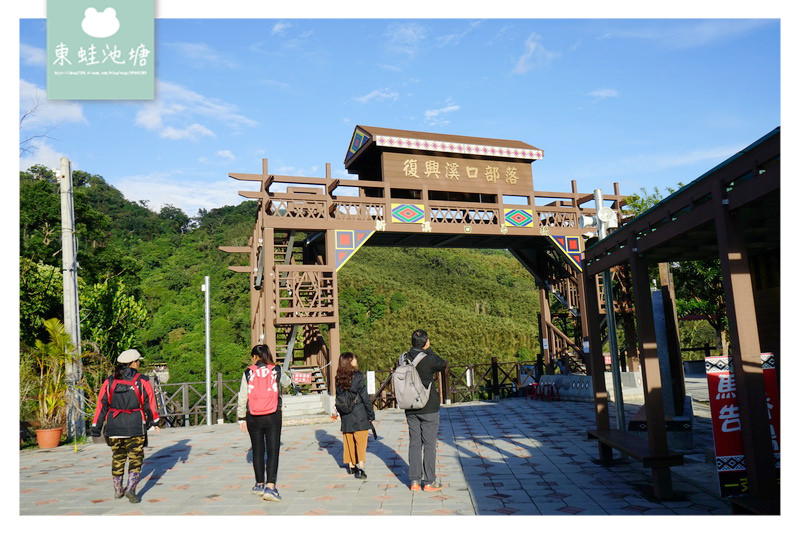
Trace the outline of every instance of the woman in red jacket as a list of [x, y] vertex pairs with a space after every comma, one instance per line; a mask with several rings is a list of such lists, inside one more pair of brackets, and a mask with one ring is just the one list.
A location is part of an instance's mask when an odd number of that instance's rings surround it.
[[[159, 418], [152, 386], [148, 378], [138, 373], [141, 357], [137, 350], [130, 349], [123, 352], [117, 359], [118, 364], [113, 375], [107, 378], [101, 386], [92, 424], [91, 433], [93, 437], [100, 437], [104, 424], [106, 440], [112, 449], [112, 477], [116, 498], [127, 496], [131, 503], [140, 503], [140, 498], [135, 492], [141, 471], [144, 455], [147, 429], [158, 422]], [[128, 465], [128, 484], [123, 489], [123, 479], [126, 461]]]

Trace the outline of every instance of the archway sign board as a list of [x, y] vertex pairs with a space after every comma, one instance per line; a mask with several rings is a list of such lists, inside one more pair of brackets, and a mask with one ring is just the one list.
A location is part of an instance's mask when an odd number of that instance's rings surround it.
[[[569, 193], [535, 190], [531, 164], [544, 156], [542, 150], [521, 141], [439, 134], [363, 126], [355, 127], [343, 164], [352, 178], [331, 178], [330, 164], [326, 165], [326, 177], [281, 176], [269, 173], [266, 158], [260, 174], [230, 173], [233, 179], [260, 182], [260, 191], [239, 191], [242, 196], [258, 200], [258, 214], [248, 246], [221, 246], [222, 251], [250, 254], [248, 265], [228, 267], [250, 275], [251, 303], [251, 343], [266, 343], [288, 366], [318, 369], [316, 391], [333, 390], [332, 379], [339, 353], [337, 271], [363, 246], [382, 246], [508, 249], [536, 278], [542, 310], [540, 321], [544, 362], [547, 366], [560, 359], [576, 371], [584, 370], [582, 342], [586, 335], [580, 278], [586, 230], [579, 228], [580, 216], [595, 214], [593, 192], [578, 193], [575, 180]], [[575, 324], [571, 337], [552, 324], [549, 309], [550, 296], [559, 299], [570, 312]], [[624, 200], [614, 183], [614, 194], [604, 195], [620, 218]], [[318, 325], [328, 324], [329, 342], [323, 341]]]

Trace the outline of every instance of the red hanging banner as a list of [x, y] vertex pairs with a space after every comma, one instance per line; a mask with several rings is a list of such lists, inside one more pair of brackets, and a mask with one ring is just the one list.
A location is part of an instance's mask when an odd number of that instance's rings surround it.
[[[748, 493], [746, 467], [741, 436], [741, 427], [732, 360], [729, 356], [705, 357], [706, 371], [712, 420], [717, 469], [720, 485], [720, 493], [723, 497]], [[770, 429], [776, 461], [776, 468], [780, 469], [780, 451], [779, 447], [780, 419], [779, 399], [774, 354], [761, 354], [766, 399], [770, 421]]]

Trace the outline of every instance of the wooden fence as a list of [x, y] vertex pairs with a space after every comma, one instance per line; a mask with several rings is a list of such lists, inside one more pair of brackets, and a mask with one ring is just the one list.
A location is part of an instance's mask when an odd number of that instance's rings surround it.
[[[207, 399], [206, 382], [202, 382], [164, 383], [154, 383], [157, 406], [161, 417], [165, 419], [166, 424], [171, 426], [206, 425], [207, 411]], [[235, 422], [240, 380], [224, 380], [219, 372], [217, 378], [211, 385], [213, 423], [221, 419], [227, 422]]]
[[[487, 400], [517, 396], [521, 390], [535, 380], [536, 372], [536, 363], [532, 361], [528, 362], [499, 362], [493, 357], [490, 364], [448, 366], [445, 371], [436, 374], [434, 380], [437, 384], [441, 403], [456, 403], [479, 400]], [[380, 386], [373, 397], [373, 403], [377, 409], [396, 407], [396, 402], [391, 382], [391, 370], [376, 371], [376, 380], [380, 382]]]
[[[444, 372], [437, 373], [435, 377], [441, 403], [455, 403], [515, 396], [535, 378], [535, 362], [499, 362], [493, 357], [490, 364], [448, 366]], [[160, 383], [153, 379], [159, 413], [168, 426], [206, 425], [207, 412], [206, 397], [206, 382]], [[240, 380], [224, 380], [220, 372], [212, 383], [212, 424], [221, 419], [226, 422], [236, 422], [237, 399]], [[378, 409], [394, 408], [396, 403], [391, 381], [392, 370], [378, 370], [375, 377], [380, 386], [373, 397], [373, 404]]]

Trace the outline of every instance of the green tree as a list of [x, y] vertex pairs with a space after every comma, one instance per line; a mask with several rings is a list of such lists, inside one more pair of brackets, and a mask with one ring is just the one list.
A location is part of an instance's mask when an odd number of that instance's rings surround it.
[[[677, 262], [670, 264], [675, 286], [677, 314], [679, 318], [692, 316], [705, 319], [715, 332], [717, 348], [727, 354], [727, 319], [719, 258], [705, 260]], [[642, 194], [631, 196], [628, 203], [637, 215], [641, 214], [663, 200], [663, 196], [657, 187], [650, 193], [642, 187]], [[671, 194], [677, 190], [668, 187], [667, 191]], [[679, 182], [678, 188], [684, 186]]]
[[20, 300], [19, 304], [20, 316], [20, 340], [23, 345], [33, 346], [37, 339], [45, 340], [44, 321], [48, 318], [63, 317], [63, 280], [61, 271], [56, 267], [39, 263], [24, 257], [20, 257]]
[[98, 352], [109, 359], [113, 359], [124, 350], [138, 345], [137, 337], [148, 316], [144, 305], [128, 293], [123, 280], [111, 279], [88, 287], [80, 293], [80, 304], [82, 316], [82, 338], [95, 342]]

